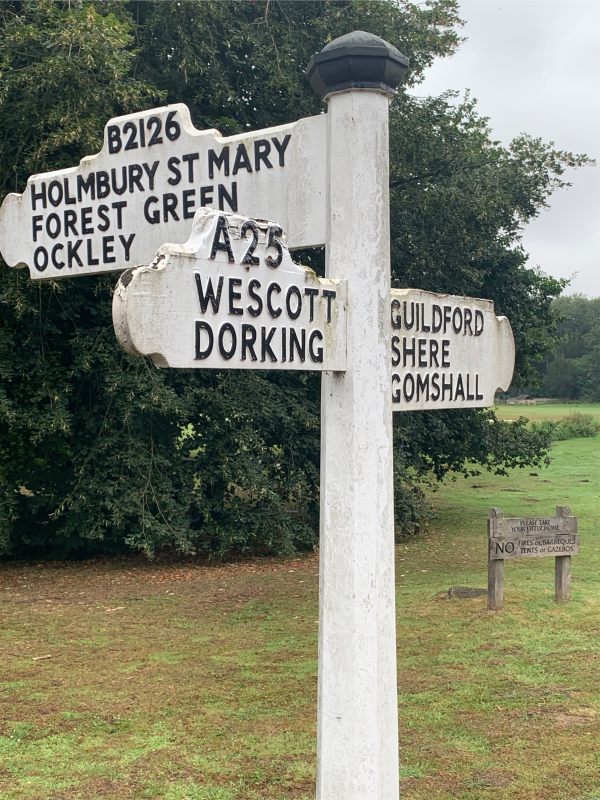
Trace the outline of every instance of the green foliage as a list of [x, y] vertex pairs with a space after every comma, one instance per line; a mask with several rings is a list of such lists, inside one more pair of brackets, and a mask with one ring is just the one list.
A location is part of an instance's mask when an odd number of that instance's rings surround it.
[[548, 435], [553, 441], [561, 441], [574, 438], [584, 438], [597, 436], [600, 432], [600, 423], [593, 416], [576, 412], [556, 421], [552, 420], [548, 420], [538, 423], [533, 423], [531, 427], [542, 431]]
[[600, 298], [590, 299], [579, 295], [560, 297], [552, 305], [552, 313], [558, 329], [559, 342], [541, 370], [542, 380], [541, 392], [548, 396], [571, 400], [600, 401]]
[[[151, 554], [164, 549], [220, 556], [241, 551], [286, 553], [315, 544], [318, 499], [319, 379], [313, 375], [163, 371], [122, 354], [114, 340], [110, 312], [111, 276], [32, 285], [26, 273], [1, 266], [0, 293], [0, 554], [65, 556], [133, 549]], [[408, 83], [414, 85], [434, 58], [451, 54], [458, 44], [457, 3], [449, 0], [420, 4], [358, 0], [300, 2], [58, 2], [31, 0], [0, 5], [0, 179], [2, 192], [23, 190], [28, 174], [71, 166], [100, 147], [103, 126], [110, 117], [164, 102], [187, 102], [196, 125], [232, 133], [286, 122], [321, 109], [303, 74], [308, 58], [328, 41], [355, 28], [383, 35], [412, 59]], [[550, 304], [562, 284], [526, 268], [519, 240], [521, 226], [544, 205], [566, 168], [586, 160], [523, 136], [506, 149], [491, 140], [489, 129], [469, 98], [455, 107], [448, 98], [415, 99], [402, 92], [391, 107], [392, 257], [395, 284], [489, 297], [513, 320], [521, 376], [525, 379], [554, 338]], [[501, 470], [516, 464], [536, 463], [548, 442], [542, 433], [499, 423], [486, 411], [395, 415], [397, 510], [406, 527], [415, 531], [421, 523], [421, 501], [413, 477], [462, 469], [467, 461]], [[311, 254], [310, 262], [318, 267], [323, 253]]]

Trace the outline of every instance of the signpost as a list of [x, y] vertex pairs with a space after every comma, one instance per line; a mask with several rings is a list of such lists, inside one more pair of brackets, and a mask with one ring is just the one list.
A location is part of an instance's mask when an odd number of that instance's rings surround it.
[[497, 390], [508, 390], [512, 376], [515, 356], [514, 341], [510, 325], [506, 317], [496, 317], [492, 301], [439, 294], [413, 289], [393, 289], [391, 307], [392, 336], [391, 341], [391, 382], [393, 411], [451, 408], [475, 408], [492, 406]]
[[305, 118], [294, 123], [225, 138], [215, 130], [197, 131], [192, 124], [188, 108], [181, 103], [109, 120], [104, 130], [104, 144], [99, 154], [84, 158], [78, 167], [32, 176], [23, 195], [7, 194], [0, 211], [0, 238], [2, 255], [9, 266], [28, 266], [33, 280], [52, 279], [114, 271], [149, 262], [163, 242], [186, 242], [196, 209], [206, 206], [233, 212], [240, 210], [252, 217], [277, 220], [285, 226], [292, 249], [325, 244], [325, 116]]
[[[113, 298], [116, 337], [130, 353], [150, 356], [159, 367], [322, 370], [319, 670], [317, 800], [397, 800], [399, 796], [395, 618], [392, 410], [481, 407], [493, 404], [495, 389], [508, 388], [514, 361], [514, 344], [508, 320], [496, 317], [490, 301], [390, 288], [388, 106], [408, 62], [395, 48], [373, 34], [354, 32], [331, 42], [308, 64], [309, 79], [328, 107], [328, 114], [269, 129], [222, 139], [216, 131], [195, 131], [186, 107], [179, 104], [109, 121], [100, 154], [84, 159], [77, 168], [31, 177], [23, 195], [8, 195], [0, 211], [0, 248], [8, 265], [28, 266], [33, 279], [51, 279], [125, 269]], [[326, 279], [292, 263], [288, 249], [326, 244]]]
[[502, 609], [504, 600], [503, 583], [504, 560], [508, 559], [553, 556], [555, 560], [555, 602], [565, 602], [570, 599], [571, 556], [579, 553], [580, 542], [577, 530], [577, 518], [571, 515], [569, 507], [558, 506], [555, 517], [541, 517], [505, 518], [499, 508], [491, 509], [488, 524], [488, 608], [493, 611]]
[[203, 208], [196, 215], [190, 239], [185, 245], [164, 245], [150, 265], [125, 272], [120, 279], [113, 298], [113, 319], [116, 335], [123, 347], [133, 355], [148, 355], [160, 367], [322, 370], [346, 370], [346, 287], [344, 282], [319, 278], [310, 270], [293, 263], [282, 237], [283, 232], [280, 226]]

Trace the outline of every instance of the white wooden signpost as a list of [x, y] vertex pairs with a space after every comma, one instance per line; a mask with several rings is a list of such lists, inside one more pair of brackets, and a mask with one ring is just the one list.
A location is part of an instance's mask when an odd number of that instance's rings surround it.
[[225, 138], [214, 130], [197, 131], [193, 126], [186, 105], [176, 104], [110, 120], [105, 128], [103, 149], [96, 155], [84, 158], [78, 167], [30, 177], [24, 194], [7, 194], [0, 212], [0, 239], [3, 258], [9, 266], [28, 266], [32, 279], [52, 279], [120, 270], [151, 261], [158, 248], [165, 242], [184, 243], [188, 238], [196, 209], [207, 206], [266, 219], [277, 219], [286, 229], [291, 248], [321, 245], [325, 242], [325, 182], [324, 115], [302, 119], [295, 123]]
[[[399, 796], [393, 511], [392, 410], [482, 407], [493, 403], [495, 389], [508, 389], [514, 361], [514, 345], [508, 321], [496, 317], [489, 301], [390, 288], [388, 106], [408, 62], [395, 48], [374, 35], [356, 31], [331, 42], [309, 62], [308, 78], [328, 107], [328, 114], [224, 140], [214, 131], [195, 131], [185, 106], [176, 105], [109, 121], [100, 154], [83, 160], [78, 168], [32, 177], [23, 195], [8, 195], [0, 212], [0, 249], [9, 265], [28, 266], [35, 280], [137, 267], [122, 274], [114, 296], [113, 313], [117, 336], [128, 352], [149, 355], [157, 365], [194, 368], [311, 369], [322, 370], [319, 670], [317, 800], [396, 800]], [[293, 263], [287, 250], [326, 243], [326, 279]]]

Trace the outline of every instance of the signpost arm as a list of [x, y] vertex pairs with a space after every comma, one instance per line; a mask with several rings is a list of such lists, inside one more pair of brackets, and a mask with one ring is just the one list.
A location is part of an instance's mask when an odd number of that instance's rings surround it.
[[[571, 555], [557, 556], [555, 559], [555, 602], [560, 603], [569, 601], [571, 592]], [[568, 517], [571, 515], [570, 508], [565, 506], [556, 506], [556, 513], [557, 517]]]
[[328, 104], [328, 204], [327, 275], [348, 280], [346, 373], [324, 373], [322, 382], [320, 592], [317, 800], [396, 800], [399, 795], [395, 621], [392, 419], [390, 391], [390, 301], [388, 104], [408, 61], [394, 48], [375, 36], [357, 31], [334, 41], [310, 61], [308, 72], [311, 82]]
[[499, 520], [502, 516], [502, 511], [498, 508], [491, 508], [488, 520], [488, 610], [502, 610], [504, 602], [504, 559], [491, 559], [492, 552], [491, 549], [492, 540], [499, 535]]

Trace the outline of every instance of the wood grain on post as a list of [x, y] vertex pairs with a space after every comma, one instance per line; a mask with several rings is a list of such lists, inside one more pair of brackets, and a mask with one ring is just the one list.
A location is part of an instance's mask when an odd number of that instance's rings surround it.
[[[570, 599], [571, 589], [571, 556], [567, 555], [565, 556], [557, 556], [555, 559], [555, 602], [560, 603], [566, 602]], [[567, 517], [571, 516], [570, 508], [565, 506], [556, 506], [556, 513], [557, 517]]]
[[503, 608], [504, 596], [504, 561], [501, 559], [491, 558], [492, 554], [490, 544], [491, 540], [499, 535], [499, 528], [498, 521], [502, 516], [502, 512], [500, 508], [492, 508], [489, 513], [488, 524], [488, 610], [500, 610]]

